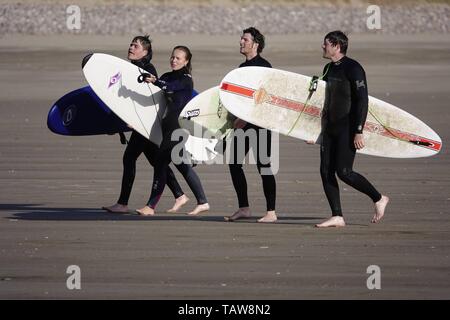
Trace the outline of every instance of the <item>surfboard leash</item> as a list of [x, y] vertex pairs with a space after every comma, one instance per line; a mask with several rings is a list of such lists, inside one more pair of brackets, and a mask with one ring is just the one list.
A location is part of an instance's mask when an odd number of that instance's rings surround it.
[[[371, 108], [368, 108], [368, 111], [379, 124], [388, 132], [395, 138], [399, 140], [415, 144], [416, 145], [425, 146], [429, 146], [432, 144], [430, 143], [425, 141], [415, 140], [410, 140], [399, 136], [392, 130], [381, 120], [380, 119]], [[328, 72], [331, 63], [329, 63], [326, 70], [322, 76], [321, 75], [320, 80], [322, 80]]]
[[[156, 103], [155, 99], [153, 95], [153, 93], [148, 83], [147, 82], [147, 86], [150, 92], [155, 108], [158, 119], [160, 123], [162, 123], [162, 119], [160, 115], [159, 110], [156, 110]], [[146, 77], [150, 75], [151, 74], [147, 73], [141, 71], [141, 68], [139, 68], [140, 74], [141, 72], [142, 82], [144, 82]], [[138, 77], [138, 82], [140, 81]]]
[[423, 146], [427, 147], [432, 145], [431, 143], [424, 141], [410, 139], [406, 139], [397, 135], [394, 131], [393, 131], [381, 120], [376, 115], [374, 111], [369, 108], [368, 109], [369, 112], [375, 120], [388, 132], [395, 138], [402, 141], [411, 143], [419, 146]]
[[[132, 100], [135, 111], [135, 112], [143, 127], [146, 132], [146, 133], [150, 138], [150, 134], [147, 130], [145, 126], [144, 122], [141, 118], [138, 112], [135, 104], [133, 100]], [[137, 81], [140, 83], [144, 82], [145, 77], [149, 74], [144, 72], [142, 72], [140, 67], [138, 67], [138, 71], [139, 71], [141, 75], [139, 76]], [[150, 94], [156, 109], [156, 103], [153, 96], [153, 93], [149, 85], [147, 83], [147, 86], [150, 92]], [[156, 111], [158, 119], [161, 123], [161, 119], [159, 119], [159, 113], [157, 112]], [[146, 71], [143, 69], [142, 69], [142, 70]]]
[[302, 110], [298, 116], [296, 120], [289, 131], [288, 131], [287, 135], [289, 135], [296, 126], [306, 108], [308, 107], [308, 104], [313, 94], [317, 89], [318, 83], [318, 81], [323, 79], [326, 75], [327, 74], [330, 67], [331, 63], [329, 63], [325, 71], [320, 77], [316, 76], [313, 76], [310, 81], [308, 91], [309, 89], [309, 93], [307, 98], [304, 104], [304, 106]]

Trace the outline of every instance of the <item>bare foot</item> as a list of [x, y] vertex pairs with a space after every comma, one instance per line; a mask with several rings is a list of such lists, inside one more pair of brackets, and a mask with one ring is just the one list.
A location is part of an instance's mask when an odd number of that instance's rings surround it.
[[127, 206], [116, 203], [117, 204], [107, 207], [102, 207], [102, 209], [112, 213], [128, 213], [129, 211]]
[[176, 197], [175, 203], [171, 209], [170, 209], [166, 211], [170, 213], [174, 213], [176, 212], [184, 205], [189, 201], [189, 199], [184, 193], [183, 195], [177, 198]]
[[142, 216], [153, 216], [155, 214], [154, 209], [149, 207], [150, 206], [146, 206], [144, 207], [136, 210], [137, 213]]
[[224, 217], [225, 221], [231, 222], [235, 221], [239, 219], [245, 218], [249, 218], [251, 215], [250, 209], [247, 207], [243, 208], [239, 208], [239, 210], [235, 212], [232, 216], [226, 217]]
[[371, 221], [372, 223], [376, 223], [380, 221], [383, 217], [385, 212], [385, 209], [389, 201], [389, 197], [383, 195], [381, 199], [377, 202], [375, 204], [375, 214], [372, 219]]
[[277, 221], [277, 217], [275, 211], [268, 211], [266, 215], [263, 217], [257, 220], [258, 222], [267, 223], [271, 223]]
[[343, 227], [346, 225], [344, 220], [343, 217], [339, 216], [334, 216], [330, 218], [319, 224], [314, 225], [319, 228], [332, 227]]
[[203, 204], [201, 204], [196, 206], [196, 208], [192, 211], [187, 214], [189, 215], [197, 215], [201, 212], [208, 211], [210, 208], [209, 204], [207, 203]]

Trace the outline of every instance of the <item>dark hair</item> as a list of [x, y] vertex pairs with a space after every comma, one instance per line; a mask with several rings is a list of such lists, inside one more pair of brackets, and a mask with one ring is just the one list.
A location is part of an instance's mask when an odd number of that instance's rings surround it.
[[258, 54], [262, 52], [265, 46], [265, 38], [263, 34], [261, 34], [259, 30], [253, 27], [249, 27], [249, 28], [243, 30], [243, 34], [248, 33], [252, 35], [254, 42], [258, 44], [257, 54], [258, 52]]
[[146, 35], [142, 36], [137, 36], [133, 38], [132, 42], [137, 42], [138, 40], [141, 44], [144, 50], [147, 50], [148, 53], [147, 54], [143, 59], [144, 59], [149, 63], [152, 58], [153, 53], [152, 50], [151, 40], [149, 37], [149, 35]]
[[188, 60], [189, 61], [187, 65], [184, 68], [185, 72], [189, 74], [191, 74], [192, 70], [192, 54], [189, 48], [185, 46], [180, 45], [173, 48], [172, 53], [176, 50], [180, 50], [184, 52], [185, 54], [186, 60]]
[[340, 52], [345, 55], [347, 51], [348, 45], [348, 37], [342, 31], [338, 30], [330, 32], [325, 36], [324, 40], [325, 39], [329, 39], [327, 40], [335, 47], [338, 43], [340, 47]]

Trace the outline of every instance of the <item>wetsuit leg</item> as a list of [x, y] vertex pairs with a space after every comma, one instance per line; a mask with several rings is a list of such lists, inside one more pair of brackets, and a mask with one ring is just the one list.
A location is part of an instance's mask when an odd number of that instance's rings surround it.
[[257, 161], [257, 167], [258, 171], [261, 176], [262, 180], [264, 194], [266, 199], [266, 205], [267, 211], [275, 211], [276, 193], [276, 183], [274, 175], [268, 173], [271, 173], [271, 164], [270, 160], [271, 154], [271, 131], [256, 127], [258, 148], [252, 148], [254, 153], [255, 158]]
[[156, 158], [156, 162], [154, 168], [153, 180], [152, 185], [151, 194], [147, 204], [150, 207], [154, 209], [159, 201], [160, 198], [164, 190], [167, 180], [167, 169], [171, 161], [170, 156], [170, 151], [166, 149], [166, 150], [159, 149], [157, 154], [155, 158]]
[[241, 140], [234, 136], [230, 146], [226, 146], [233, 149], [231, 151], [233, 156], [232, 161], [229, 165], [229, 169], [232, 180], [233, 185], [238, 199], [238, 204], [239, 208], [249, 207], [248, 195], [247, 190], [247, 183], [245, 175], [242, 164], [245, 157], [249, 150], [249, 144], [247, 138], [245, 140], [245, 148], [243, 153], [237, 151], [241, 148], [238, 148], [238, 143], [242, 143]]
[[348, 128], [347, 131], [343, 130], [339, 135], [336, 141], [337, 147], [336, 153], [337, 157], [336, 170], [338, 177], [347, 184], [371, 198], [374, 203], [380, 200], [382, 196], [367, 179], [358, 173], [353, 171], [353, 165], [356, 152], [353, 141], [354, 134], [350, 133]]
[[329, 204], [332, 212], [332, 216], [342, 216], [342, 212], [340, 200], [340, 195], [338, 183], [336, 177], [336, 147], [335, 142], [332, 135], [326, 132], [324, 132], [322, 136], [322, 142], [320, 148], [320, 171], [323, 187]]
[[[171, 191], [175, 198], [177, 198], [183, 195], [184, 193], [182, 189], [177, 180], [175, 175], [171, 169], [170, 166], [167, 166], [167, 185]], [[144, 153], [147, 159], [152, 166], [155, 167], [156, 163], [156, 157], [158, 152], [158, 148], [157, 145], [147, 140], [145, 146]]]
[[203, 188], [200, 180], [197, 174], [194, 170], [191, 165], [183, 163], [181, 163], [176, 165], [176, 167], [183, 176], [193, 193], [196, 198], [198, 204], [204, 204], [208, 202]]
[[[171, 143], [162, 143], [162, 148], [158, 152], [156, 158], [156, 162], [154, 170], [154, 175], [151, 194], [147, 205], [152, 208], [155, 208], [164, 190], [164, 188], [167, 182], [167, 169], [171, 161], [171, 157], [172, 149], [177, 142]], [[190, 165], [183, 163], [176, 165], [177, 168], [183, 176], [196, 197], [198, 204], [208, 203], [202, 186], [198, 176]]]
[[135, 178], [136, 170], [136, 161], [140, 155], [144, 151], [145, 143], [145, 138], [138, 133], [133, 131], [131, 135], [130, 139], [123, 156], [123, 174], [121, 187], [121, 191], [118, 203], [122, 205], [127, 205]]

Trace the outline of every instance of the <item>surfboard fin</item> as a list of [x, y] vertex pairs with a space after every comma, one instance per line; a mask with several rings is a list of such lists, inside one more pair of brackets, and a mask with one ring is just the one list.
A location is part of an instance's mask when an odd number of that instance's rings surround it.
[[94, 53], [89, 53], [89, 54], [85, 56], [82, 60], [82, 70], [86, 64], [89, 60], [93, 54]]

